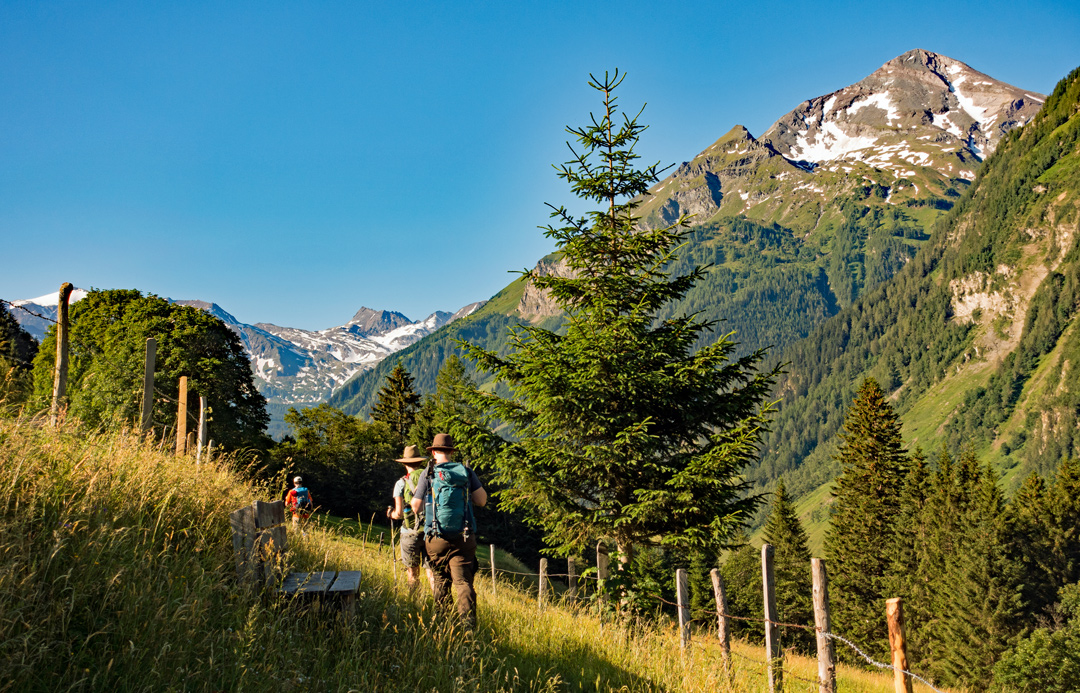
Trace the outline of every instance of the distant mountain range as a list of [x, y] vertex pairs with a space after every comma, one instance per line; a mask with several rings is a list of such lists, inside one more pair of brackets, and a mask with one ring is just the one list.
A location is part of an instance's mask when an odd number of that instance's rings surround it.
[[[216, 304], [199, 300], [176, 300], [178, 304], [192, 306], [208, 312], [221, 320], [238, 334], [251, 361], [257, 387], [267, 399], [271, 416], [270, 434], [279, 437], [285, 433], [282, 416], [289, 407], [311, 406], [327, 400], [335, 390], [357, 373], [372, 367], [390, 355], [434, 332], [445, 325], [474, 312], [483, 305], [483, 301], [470, 304], [453, 313], [438, 311], [421, 321], [413, 321], [400, 313], [363, 307], [345, 324], [318, 331], [278, 326], [269, 323], [245, 324]], [[46, 318], [36, 317], [24, 311], [12, 311], [13, 315], [27, 331], [40, 341], [57, 313], [57, 293], [14, 302]], [[87, 294], [86, 290], [75, 289], [70, 302], [76, 302]]]

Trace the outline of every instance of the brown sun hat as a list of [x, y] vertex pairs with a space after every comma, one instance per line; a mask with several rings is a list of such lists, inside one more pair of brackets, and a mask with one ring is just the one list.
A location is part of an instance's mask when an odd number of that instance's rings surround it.
[[399, 458], [394, 461], [401, 463], [408, 463], [423, 462], [427, 460], [427, 457], [418, 454], [417, 446], [413, 445], [410, 445], [405, 447], [402, 458]]
[[448, 434], [440, 433], [435, 435], [432, 445], [427, 448], [428, 451], [437, 450], [441, 450], [456, 451], [455, 440]]

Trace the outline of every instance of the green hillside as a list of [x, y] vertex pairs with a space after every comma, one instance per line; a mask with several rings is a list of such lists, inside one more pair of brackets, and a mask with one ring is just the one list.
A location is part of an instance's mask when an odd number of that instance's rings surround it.
[[830, 455], [836, 431], [862, 377], [873, 376], [891, 396], [904, 421], [906, 441], [930, 453], [944, 443], [954, 450], [970, 445], [981, 459], [992, 459], [1013, 484], [1031, 472], [1050, 474], [1062, 457], [1080, 453], [1076, 422], [1080, 387], [1074, 367], [1080, 342], [1073, 321], [1080, 303], [1080, 249], [1076, 246], [1080, 196], [1080, 70], [1062, 80], [1032, 123], [1009, 135], [982, 167], [971, 189], [935, 227], [931, 240], [894, 278], [878, 285], [783, 353], [790, 370], [780, 383], [781, 406], [759, 465], [749, 473], [766, 489], [782, 473], [795, 495], [806, 494], [835, 477], [837, 471]]

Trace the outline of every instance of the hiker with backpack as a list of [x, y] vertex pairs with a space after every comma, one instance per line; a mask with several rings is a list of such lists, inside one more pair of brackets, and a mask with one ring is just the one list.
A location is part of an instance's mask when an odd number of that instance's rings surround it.
[[294, 523], [298, 523], [301, 518], [306, 519], [311, 515], [313, 505], [312, 496], [309, 489], [303, 486], [303, 482], [302, 477], [298, 476], [293, 478], [294, 488], [289, 490], [286, 497], [285, 502], [286, 507], [290, 509]]
[[387, 509], [387, 516], [392, 520], [398, 520], [402, 522], [400, 535], [401, 559], [406, 569], [407, 581], [410, 592], [414, 592], [419, 583], [419, 570], [422, 564], [425, 568], [434, 593], [434, 579], [425, 548], [423, 514], [414, 512], [411, 503], [416, 488], [424, 471], [424, 463], [428, 461], [426, 456], [419, 456], [416, 445], [405, 446], [403, 457], [395, 460], [405, 466], [406, 472], [396, 483], [393, 490], [394, 506]]
[[440, 433], [435, 436], [432, 445], [427, 448], [434, 458], [419, 480], [411, 504], [414, 513], [424, 512], [425, 545], [434, 577], [434, 596], [437, 607], [447, 608], [450, 600], [450, 583], [454, 587], [457, 610], [462, 621], [470, 631], [476, 626], [476, 600], [473, 582], [478, 565], [476, 557], [476, 524], [472, 506], [483, 507], [487, 501], [487, 493], [473, 470], [452, 459], [456, 447], [453, 438], [447, 434]]

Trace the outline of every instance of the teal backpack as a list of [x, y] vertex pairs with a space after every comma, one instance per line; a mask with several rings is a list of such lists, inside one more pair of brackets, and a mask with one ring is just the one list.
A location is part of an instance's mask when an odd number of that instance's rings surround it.
[[305, 487], [297, 487], [294, 489], [298, 508], [306, 508], [310, 503], [310, 495], [308, 489]]
[[459, 462], [448, 462], [433, 466], [427, 470], [430, 489], [425, 506], [425, 536], [430, 537], [439, 537], [447, 539], [462, 537], [467, 538], [476, 530], [469, 487], [469, 474], [467, 468]]
[[421, 475], [425, 472], [424, 468], [419, 468], [410, 472], [404, 477], [403, 498], [404, 503], [403, 512], [403, 523], [406, 528], [413, 530], [417, 530], [424, 525], [424, 514], [423, 510], [418, 514], [413, 512], [411, 506], [411, 502], [413, 498], [413, 494], [419, 482]]

